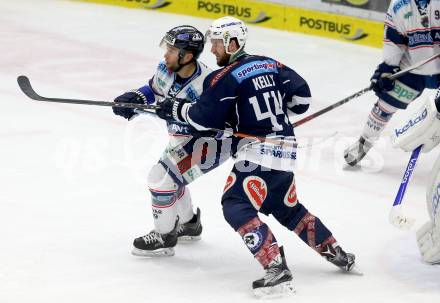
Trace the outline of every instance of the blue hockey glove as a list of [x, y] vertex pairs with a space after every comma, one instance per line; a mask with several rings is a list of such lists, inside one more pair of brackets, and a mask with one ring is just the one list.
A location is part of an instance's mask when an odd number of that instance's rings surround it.
[[[131, 92], [127, 92], [115, 98], [114, 102], [130, 103], [135, 104], [144, 104], [144, 101], [142, 97], [140, 92], [138, 93], [133, 91]], [[114, 114], [117, 115], [121, 116], [128, 120], [134, 116], [135, 114], [134, 109], [130, 108], [118, 107], [112, 107]]]
[[172, 120], [181, 122], [185, 122], [182, 116], [181, 111], [182, 108], [185, 103], [189, 103], [190, 101], [185, 99], [175, 98], [166, 98], [162, 103], [161, 101], [158, 105], [161, 107], [157, 108], [156, 109], [156, 113], [159, 118], [166, 120]]
[[401, 69], [397, 66], [392, 66], [387, 64], [383, 62], [383, 63], [379, 64], [370, 80], [371, 84], [371, 87], [376, 93], [380, 93], [390, 91], [394, 89], [395, 81], [388, 78], [391, 75], [397, 73]]
[[[147, 85], [135, 90], [130, 91], [123, 94], [117, 97], [114, 101], [117, 102], [137, 104], [151, 104], [155, 102], [155, 97], [153, 92], [151, 88]], [[136, 114], [133, 109], [129, 108], [117, 107], [112, 107], [114, 114], [121, 116], [128, 120]]]

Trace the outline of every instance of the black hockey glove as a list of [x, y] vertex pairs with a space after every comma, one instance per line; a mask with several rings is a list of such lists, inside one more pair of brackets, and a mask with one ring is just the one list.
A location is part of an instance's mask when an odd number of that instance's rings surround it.
[[182, 116], [181, 111], [182, 108], [185, 103], [189, 103], [190, 101], [185, 99], [175, 98], [166, 98], [166, 99], [158, 104], [160, 108], [156, 108], [156, 113], [159, 118], [166, 120], [172, 120], [181, 122], [185, 122], [185, 121]]
[[373, 91], [377, 93], [381, 93], [393, 90], [394, 89], [395, 81], [388, 78], [391, 75], [397, 73], [401, 69], [397, 66], [392, 66], [387, 64], [383, 62], [383, 63], [379, 64], [370, 80]]
[[[115, 98], [114, 102], [130, 103], [135, 104], [143, 104], [147, 102], [147, 99], [143, 93], [137, 90], [127, 92]], [[134, 116], [136, 114], [132, 108], [116, 107], [112, 107], [114, 114], [117, 115], [121, 116], [128, 120]]]

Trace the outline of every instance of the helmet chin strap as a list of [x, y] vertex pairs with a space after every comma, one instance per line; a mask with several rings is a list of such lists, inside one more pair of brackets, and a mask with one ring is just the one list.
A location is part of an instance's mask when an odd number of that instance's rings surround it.
[[183, 58], [185, 54], [185, 51], [182, 49], [180, 49], [179, 52], [179, 58], [177, 64], [178, 62], [178, 68], [173, 72], [178, 72], [185, 66], [192, 63], [192, 62], [196, 60], [195, 59], [191, 60], [186, 63], [182, 64], [181, 61]]

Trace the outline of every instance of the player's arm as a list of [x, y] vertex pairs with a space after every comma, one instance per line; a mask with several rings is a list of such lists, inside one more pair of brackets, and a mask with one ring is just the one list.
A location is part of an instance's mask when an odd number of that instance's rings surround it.
[[190, 104], [190, 101], [182, 99], [167, 99], [160, 104], [161, 108], [155, 111], [161, 119], [169, 119], [187, 123], [197, 130], [202, 131], [213, 129], [224, 129], [227, 117], [235, 106], [237, 97], [235, 80], [231, 77], [225, 77], [218, 81], [212, 80], [215, 79], [211, 75], [205, 79], [204, 90], [199, 101]]
[[[162, 61], [159, 65], [155, 75], [151, 78], [148, 84], [136, 89], [131, 90], [122, 94], [114, 99], [115, 102], [131, 103], [136, 104], [152, 104], [158, 101], [159, 98], [163, 96], [159, 87], [157, 83], [157, 74], [161, 67]], [[113, 107], [113, 111], [115, 115], [119, 115], [129, 120], [133, 118], [136, 114], [134, 109], [121, 107]]]
[[286, 66], [279, 64], [278, 71], [279, 69], [280, 76], [285, 94], [284, 99], [286, 103], [289, 112], [295, 114], [301, 114], [307, 111], [310, 105], [311, 101], [311, 94], [310, 89], [307, 83], [300, 75], [290, 68]]
[[386, 16], [384, 27], [383, 59], [383, 62], [378, 65], [370, 80], [372, 89], [378, 94], [393, 90], [394, 88], [395, 81], [388, 78], [388, 76], [400, 71], [400, 64], [403, 54], [407, 51], [408, 39], [405, 33], [404, 27], [400, 19], [399, 15], [396, 15], [393, 10], [393, 4], [391, 4]]
[[408, 42], [408, 38], [406, 35], [403, 23], [402, 17], [398, 14], [396, 15], [393, 10], [392, 6], [391, 4], [386, 16], [384, 26], [384, 34], [383, 57], [383, 62], [390, 66], [399, 66], [403, 55], [407, 50]]

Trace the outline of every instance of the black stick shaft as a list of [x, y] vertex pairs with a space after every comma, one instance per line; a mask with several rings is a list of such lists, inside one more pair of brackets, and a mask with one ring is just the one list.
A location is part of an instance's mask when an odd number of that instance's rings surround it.
[[51, 102], [57, 103], [78, 104], [87, 105], [104, 106], [119, 107], [149, 110], [158, 108], [154, 105], [141, 104], [125, 103], [121, 102], [99, 101], [88, 100], [72, 99], [53, 98], [43, 97], [37, 94], [33, 88], [27, 76], [19, 76], [17, 79], [18, 84], [23, 93], [27, 95], [30, 99], [38, 101]]

